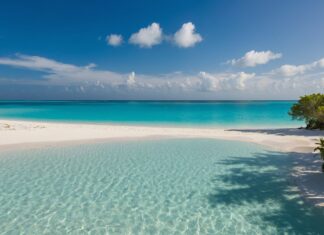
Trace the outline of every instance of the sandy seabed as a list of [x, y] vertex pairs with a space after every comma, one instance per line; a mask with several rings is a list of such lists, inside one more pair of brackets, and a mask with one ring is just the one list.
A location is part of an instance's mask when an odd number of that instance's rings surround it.
[[0, 120], [0, 149], [12, 149], [18, 146], [39, 145], [51, 143], [61, 143], [85, 141], [91, 141], [119, 139], [156, 138], [156, 137], [175, 138], [210, 138], [228, 140], [234, 140], [259, 144], [278, 151], [296, 153], [296, 160], [292, 175], [306, 200], [318, 206], [324, 206], [324, 174], [320, 172], [321, 162], [318, 157], [313, 157], [313, 150], [315, 143], [320, 137], [324, 137], [324, 131], [311, 131], [303, 129], [290, 128], [272, 129], [233, 129], [211, 128], [200, 128], [149, 126], [118, 125], [106, 124], [88, 124], [56, 123], [29, 121]]

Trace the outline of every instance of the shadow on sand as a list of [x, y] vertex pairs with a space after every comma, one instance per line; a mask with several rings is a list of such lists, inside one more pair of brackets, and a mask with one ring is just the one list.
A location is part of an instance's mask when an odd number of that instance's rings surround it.
[[283, 128], [279, 129], [231, 129], [227, 131], [238, 131], [246, 133], [256, 133], [269, 134], [283, 136], [309, 136], [320, 137], [324, 137], [324, 131], [322, 130], [310, 130], [294, 128]]
[[[213, 207], [220, 206], [239, 206], [260, 204], [266, 207], [271, 207], [271, 201], [281, 205], [276, 209], [267, 210], [262, 214], [256, 215], [261, 217], [263, 221], [277, 228], [280, 234], [324, 234], [324, 230], [323, 226], [324, 220], [324, 213], [322, 209], [316, 208], [307, 203], [305, 203], [299, 195], [292, 178], [287, 176], [292, 169], [295, 157], [305, 157], [305, 154], [292, 153], [270, 152], [258, 153], [251, 157], [230, 157], [217, 163], [225, 166], [230, 170], [225, 174], [216, 176], [213, 180], [215, 187], [215, 191], [208, 196], [208, 201]], [[256, 214], [250, 213], [252, 217]], [[313, 158], [313, 155], [308, 156]]]

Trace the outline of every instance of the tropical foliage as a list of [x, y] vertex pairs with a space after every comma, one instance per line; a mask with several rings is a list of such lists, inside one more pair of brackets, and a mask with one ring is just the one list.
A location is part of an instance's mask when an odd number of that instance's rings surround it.
[[[317, 146], [314, 150], [315, 151], [319, 151], [320, 153], [321, 159], [324, 160], [324, 138], [321, 138], [317, 144], [316, 142]], [[324, 162], [322, 165], [322, 170], [324, 173]]]
[[324, 130], [324, 94], [317, 93], [319, 94], [314, 94], [302, 96], [297, 103], [292, 106], [289, 115], [291, 115], [293, 119], [300, 120], [304, 120], [307, 124], [306, 128], [309, 129], [320, 129]]

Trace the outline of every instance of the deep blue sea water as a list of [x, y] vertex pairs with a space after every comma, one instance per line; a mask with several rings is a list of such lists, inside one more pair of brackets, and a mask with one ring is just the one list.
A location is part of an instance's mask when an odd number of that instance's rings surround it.
[[303, 122], [292, 121], [288, 113], [289, 110], [294, 101], [237, 101], [193, 102], [187, 101], [185, 102], [155, 101], [58, 101], [2, 101], [0, 104], [0, 118], [9, 119], [45, 120], [50, 121], [79, 122], [110, 123], [157, 125], [219, 126], [232, 127], [238, 127], [242, 126], [247, 127], [295, 127], [303, 125]]
[[245, 235], [262, 234], [266, 235], [283, 234], [323, 234], [324, 214], [303, 201], [288, 176], [292, 168], [294, 156], [266, 150], [257, 145], [233, 141], [197, 139], [171, 139], [161, 140], [114, 141], [107, 143], [85, 144], [73, 146], [55, 147], [0, 152], [0, 234], [47, 234], [51, 235], [76, 234], [121, 234], [166, 235], [179, 234], [192, 235], [196, 234]]

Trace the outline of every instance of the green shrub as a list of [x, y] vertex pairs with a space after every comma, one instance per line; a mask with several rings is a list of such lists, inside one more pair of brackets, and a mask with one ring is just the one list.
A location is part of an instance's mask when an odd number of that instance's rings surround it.
[[[321, 159], [324, 160], [324, 138], [321, 138], [317, 144], [316, 142], [317, 146], [314, 150], [315, 151], [319, 151], [320, 153]], [[322, 165], [322, 170], [324, 173], [324, 162]]]
[[320, 129], [324, 130], [324, 94], [321, 94], [317, 93], [319, 94], [314, 94], [302, 96], [297, 103], [292, 106], [289, 115], [291, 115], [293, 119], [299, 120], [303, 120], [305, 121], [307, 126], [305, 127], [308, 129]]

